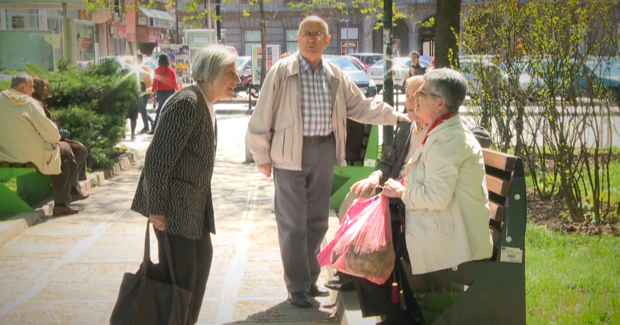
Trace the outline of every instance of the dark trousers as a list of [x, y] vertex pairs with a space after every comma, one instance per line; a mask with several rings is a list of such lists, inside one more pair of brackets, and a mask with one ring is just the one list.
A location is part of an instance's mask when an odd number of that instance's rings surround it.
[[51, 175], [52, 183], [54, 190], [54, 201], [56, 205], [69, 205], [71, 202], [71, 188], [77, 186], [78, 182], [78, 167], [70, 143], [61, 140], [58, 144], [60, 149], [61, 169], [61, 174], [57, 175]]
[[[405, 271], [401, 262], [401, 258], [409, 259], [405, 243], [404, 234], [401, 234], [400, 227], [402, 222], [399, 218], [400, 212], [394, 210], [399, 208], [392, 204], [392, 198], [390, 206], [392, 214], [392, 237], [396, 254], [396, 259], [393, 272], [388, 280], [383, 285], [378, 285], [363, 278], [352, 276], [360, 304], [360, 308], [364, 317], [377, 316], [387, 316], [391, 320], [402, 318], [407, 320], [412, 313], [421, 318], [422, 313], [420, 308], [408, 283]], [[400, 304], [395, 304], [391, 301], [392, 287], [393, 280], [396, 280], [404, 296], [406, 311], [401, 310]]]
[[317, 259], [321, 243], [328, 229], [329, 202], [335, 159], [335, 142], [331, 139], [325, 142], [314, 144], [304, 138], [302, 157], [302, 170], [297, 171], [274, 168], [275, 195], [274, 208], [278, 230], [279, 242], [284, 272], [285, 283], [289, 293], [308, 292], [311, 285], [315, 284], [320, 273], [320, 266]]
[[146, 94], [139, 97], [139, 112], [141, 116], [144, 127], [143, 126], [144, 130], [149, 130], [149, 120], [151, 120], [147, 112], [147, 105], [151, 95], [150, 94]]
[[156, 96], [157, 103], [156, 116], [155, 120], [152, 125], [153, 130], [155, 130], [156, 125], [158, 121], [159, 116], [164, 104], [169, 97], [173, 95], [175, 91], [170, 90], [172, 91], [157, 91]]
[[69, 140], [65, 140], [70, 146], [74, 156], [77, 166], [78, 180], [83, 181], [87, 179], [86, 172], [86, 159], [88, 155], [88, 151], [86, 147], [82, 143], [75, 141]]
[[[205, 292], [213, 255], [213, 249], [209, 231], [207, 227], [203, 227], [203, 238], [196, 240], [188, 239], [180, 236], [167, 234], [170, 246], [172, 263], [176, 277], [176, 281], [177, 285], [192, 292], [192, 297], [190, 303], [190, 310], [186, 325], [193, 324], [197, 322]], [[159, 259], [159, 263], [157, 267], [158, 274], [162, 274], [162, 280], [171, 284], [171, 278], [165, 248], [163, 234], [160, 230], [154, 230], [158, 240]]]

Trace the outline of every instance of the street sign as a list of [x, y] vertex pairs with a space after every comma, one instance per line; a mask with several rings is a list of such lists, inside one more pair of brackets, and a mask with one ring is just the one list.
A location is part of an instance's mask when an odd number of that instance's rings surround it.
[[[260, 80], [261, 70], [262, 50], [260, 45], [252, 45], [252, 85], [260, 85]], [[279, 60], [280, 56], [280, 45], [276, 44], [267, 44], [267, 71]]]

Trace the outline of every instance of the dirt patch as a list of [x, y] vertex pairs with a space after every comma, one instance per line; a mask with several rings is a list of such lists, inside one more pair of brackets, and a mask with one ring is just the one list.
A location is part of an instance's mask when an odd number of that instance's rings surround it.
[[599, 235], [604, 233], [609, 235], [620, 236], [620, 218], [608, 219], [603, 221], [599, 224], [594, 224], [586, 221], [582, 222], [575, 222], [563, 218], [563, 216], [568, 215], [568, 210], [563, 202], [555, 199], [545, 200], [534, 198], [533, 192], [528, 189], [528, 204], [527, 208], [528, 214], [528, 219], [537, 225], [544, 225], [551, 230], [558, 231], [565, 233], [581, 233], [585, 235]]

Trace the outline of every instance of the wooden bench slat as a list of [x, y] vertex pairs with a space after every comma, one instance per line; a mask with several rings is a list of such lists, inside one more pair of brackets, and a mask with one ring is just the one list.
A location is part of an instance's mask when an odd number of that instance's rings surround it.
[[489, 175], [486, 175], [487, 188], [489, 192], [492, 192], [504, 197], [508, 196], [510, 192], [510, 182], [508, 181], [503, 180], [497, 177]]
[[483, 156], [485, 165], [501, 170], [512, 172], [515, 168], [516, 157], [504, 153], [488, 150], [490, 149], [483, 149]]
[[498, 203], [491, 201], [489, 201], [490, 211], [491, 209], [490, 218], [500, 223], [504, 221], [505, 216], [506, 212], [506, 208], [503, 206], [498, 204]]

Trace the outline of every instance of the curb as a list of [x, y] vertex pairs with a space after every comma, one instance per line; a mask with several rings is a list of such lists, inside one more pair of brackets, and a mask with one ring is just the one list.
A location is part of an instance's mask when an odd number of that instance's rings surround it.
[[[53, 209], [54, 205], [53, 200], [48, 200], [38, 204], [33, 212], [18, 214], [3, 222], [0, 222], [0, 245], [3, 245], [24, 232], [29, 227], [35, 224], [42, 219], [53, 214]], [[128, 149], [128, 151], [122, 154], [116, 159], [116, 163], [109, 169], [94, 172], [87, 175], [88, 179], [84, 181], [79, 182], [78, 187], [80, 191], [88, 191], [95, 187], [101, 185], [105, 180], [117, 175], [128, 167], [132, 165], [139, 159], [138, 150]]]

